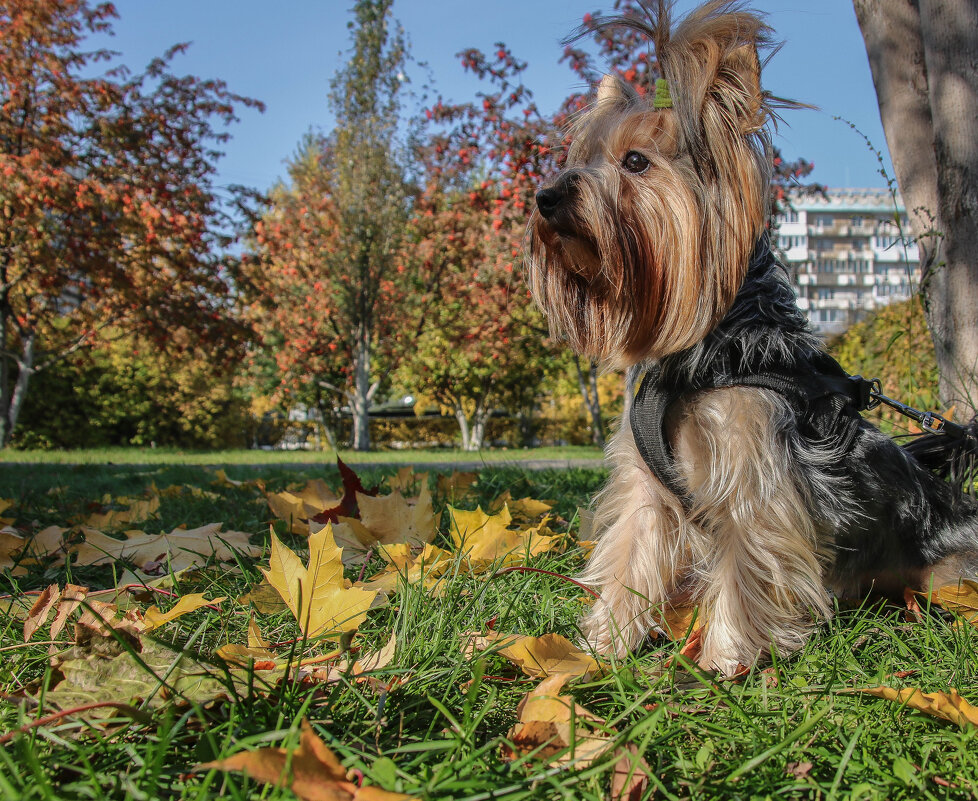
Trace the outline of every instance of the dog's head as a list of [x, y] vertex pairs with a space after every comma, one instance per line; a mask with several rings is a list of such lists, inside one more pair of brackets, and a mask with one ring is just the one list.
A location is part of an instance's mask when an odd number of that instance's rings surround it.
[[596, 100], [570, 127], [566, 167], [538, 192], [527, 261], [530, 287], [556, 333], [565, 337], [576, 351], [617, 367], [683, 350], [704, 338], [729, 309], [745, 275], [751, 250], [764, 227], [770, 173], [766, 125], [771, 115], [770, 98], [761, 90], [758, 48], [768, 43], [769, 28], [755, 15], [730, 2], [710, 2], [690, 14], [671, 33], [668, 4], [663, 0], [647, 22], [621, 18], [601, 23], [638, 28], [654, 45], [662, 76], [656, 98], [641, 95], [618, 77], [606, 76], [598, 88]]

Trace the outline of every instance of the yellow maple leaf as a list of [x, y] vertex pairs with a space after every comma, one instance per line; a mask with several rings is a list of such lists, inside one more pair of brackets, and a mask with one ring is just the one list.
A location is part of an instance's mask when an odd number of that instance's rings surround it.
[[414, 553], [407, 543], [379, 546], [379, 553], [389, 563], [388, 567], [373, 576], [368, 580], [354, 584], [363, 588], [389, 593], [397, 591], [404, 583], [409, 584], [422, 583], [426, 588], [434, 589], [442, 580], [443, 575], [453, 562], [453, 554], [430, 544], [426, 544], [420, 552]]
[[399, 491], [403, 494], [407, 494], [419, 483], [426, 487], [428, 483], [428, 473], [414, 473], [414, 466], [404, 466], [399, 469], [396, 475], [388, 477], [387, 481], [389, 488], [393, 491]]
[[600, 665], [594, 657], [582, 651], [561, 635], [549, 633], [538, 637], [522, 637], [501, 649], [498, 653], [513, 662], [530, 677], [543, 677], [556, 674], [563, 674], [573, 677], [580, 676], [589, 677], [600, 671]]
[[307, 637], [334, 636], [356, 629], [363, 621], [377, 593], [357, 587], [346, 588], [343, 578], [342, 550], [335, 545], [331, 525], [309, 536], [309, 561], [305, 567], [297, 555], [281, 543], [273, 531], [271, 535], [271, 549], [269, 569], [261, 568], [269, 584], [276, 589], [296, 618], [301, 629]]
[[978, 709], [961, 696], [955, 688], [946, 693], [942, 692], [924, 693], [914, 688], [897, 689], [889, 687], [860, 688], [856, 692], [867, 694], [893, 701], [925, 713], [954, 723], [960, 726], [978, 726]]
[[437, 523], [433, 509], [431, 496], [427, 486], [423, 486], [417, 498], [413, 500], [406, 499], [398, 490], [386, 496], [373, 497], [357, 492], [357, 501], [363, 527], [373, 535], [377, 543], [385, 544], [404, 543], [420, 546], [433, 540], [437, 532]]
[[504, 505], [498, 514], [488, 515], [480, 507], [473, 511], [458, 510], [448, 505], [450, 520], [450, 533], [454, 542], [475, 569], [484, 569], [500, 560], [504, 565], [522, 561], [524, 556], [530, 556], [552, 550], [564, 538], [553, 534], [544, 524], [524, 529], [511, 529], [512, 519], [508, 506]]
[[217, 604], [227, 599], [223, 596], [208, 601], [203, 593], [194, 593], [182, 596], [172, 608], [166, 612], [161, 612], [157, 606], [153, 605], [148, 608], [144, 614], [143, 620], [148, 630], [160, 627], [184, 615], [208, 605]]
[[489, 505], [489, 512], [497, 512], [507, 505], [514, 518], [530, 520], [541, 516], [552, 510], [552, 504], [547, 502], [527, 497], [520, 499], [513, 499], [510, 491], [506, 490]]

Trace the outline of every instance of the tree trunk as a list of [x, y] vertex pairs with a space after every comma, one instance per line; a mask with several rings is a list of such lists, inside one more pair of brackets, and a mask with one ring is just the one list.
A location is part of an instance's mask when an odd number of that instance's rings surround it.
[[462, 450], [466, 451], [470, 450], [470, 436], [468, 420], [460, 403], [456, 403], [454, 410], [455, 416], [460, 428], [462, 443]]
[[913, 232], [920, 246], [923, 294], [940, 373], [940, 396], [945, 407], [955, 406], [958, 419], [972, 417], [978, 404], [974, 389], [978, 352], [978, 268], [973, 255], [978, 252], [978, 23], [978, 8], [967, 0], [854, 0], [855, 11], [866, 45], [887, 143]]
[[578, 356], [574, 355], [573, 360], [577, 375], [579, 388], [585, 408], [590, 418], [590, 423], [592, 443], [603, 448], [606, 440], [603, 421], [597, 387], [597, 365], [593, 360], [589, 364], [588, 376], [586, 378]]
[[486, 429], [488, 420], [491, 414], [490, 410], [480, 402], [476, 407], [474, 414], [470, 431], [469, 446], [466, 450], [475, 451], [481, 450], [484, 445]]
[[944, 266], [933, 273], [933, 287], [928, 287], [927, 299], [941, 381], [942, 402], [956, 408], [958, 418], [971, 417], [978, 408], [975, 379], [978, 368], [978, 190], [978, 5], [972, 0], [920, 0], [921, 18], [936, 155], [939, 218], [945, 227]]
[[351, 400], [353, 419], [353, 449], [359, 451], [370, 451], [369, 407], [372, 394], [370, 376], [370, 335], [368, 331], [362, 330], [357, 334], [354, 358], [354, 379], [353, 396]]
[[18, 374], [12, 390], [7, 397], [2, 397], [3, 411], [2, 429], [0, 443], [4, 448], [8, 445], [16, 428], [20, 412], [27, 394], [28, 385], [34, 373], [34, 365], [36, 341], [36, 334], [30, 333], [22, 343], [22, 353], [18, 361]]

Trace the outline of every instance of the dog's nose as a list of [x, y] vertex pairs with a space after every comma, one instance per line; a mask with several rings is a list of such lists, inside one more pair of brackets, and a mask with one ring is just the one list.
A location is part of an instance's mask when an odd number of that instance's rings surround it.
[[535, 197], [538, 209], [543, 217], [549, 219], [555, 214], [566, 194], [557, 186], [540, 190]]

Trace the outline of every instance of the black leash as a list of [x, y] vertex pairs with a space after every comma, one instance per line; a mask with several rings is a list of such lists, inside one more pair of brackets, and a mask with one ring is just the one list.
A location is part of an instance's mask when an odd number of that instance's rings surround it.
[[[881, 382], [878, 378], [868, 382], [871, 386], [870, 393], [871, 402], [866, 408], [871, 410], [881, 405], [885, 405], [914, 420], [926, 433], [944, 435], [948, 435], [954, 438], [963, 438], [971, 435], [967, 428], [951, 421], [936, 412], [918, 410], [882, 394]], [[852, 377], [865, 382], [860, 375]]]

